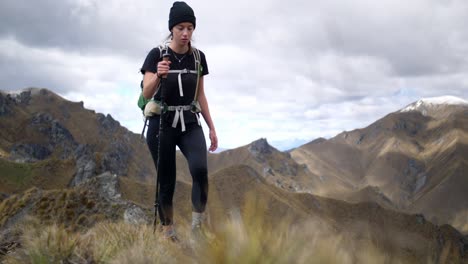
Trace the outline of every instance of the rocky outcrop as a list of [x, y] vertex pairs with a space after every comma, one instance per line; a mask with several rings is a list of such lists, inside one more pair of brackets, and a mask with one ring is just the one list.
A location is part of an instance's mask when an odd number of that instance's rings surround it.
[[120, 175], [126, 175], [128, 171], [128, 165], [132, 152], [129, 143], [125, 142], [117, 141], [113, 141], [104, 155], [102, 159], [101, 166], [101, 171], [110, 171], [113, 173]]
[[[90, 190], [96, 192], [100, 200], [105, 202], [111, 205], [111, 208], [120, 207], [123, 212], [121, 216], [124, 221], [130, 223], [136, 224], [149, 223], [150, 221], [146, 210], [140, 207], [135, 204], [130, 202], [123, 199], [121, 193], [120, 193], [118, 176], [109, 172], [105, 172], [105, 173], [90, 179], [83, 182], [77, 187], [81, 189]], [[110, 215], [112, 212], [106, 212]]]
[[124, 222], [132, 224], [138, 224], [136, 225], [143, 224], [147, 224], [150, 222], [150, 218], [149, 218], [147, 213], [140, 207], [134, 204], [128, 204], [128, 205], [124, 212], [123, 217]]
[[37, 113], [31, 118], [30, 126], [34, 127], [37, 131], [46, 136], [47, 136], [51, 144], [55, 146], [61, 144], [70, 144], [74, 146], [77, 145], [72, 135], [58, 120], [54, 119], [52, 115], [48, 113]]
[[127, 175], [128, 171], [128, 164], [133, 152], [128, 143], [129, 142], [113, 141], [104, 153], [98, 153], [95, 151], [93, 146], [85, 145], [79, 145], [74, 152], [74, 157], [76, 161], [76, 172], [70, 184], [72, 186], [76, 186], [87, 180], [88, 180], [100, 173], [108, 172], [119, 175]]
[[76, 186], [80, 184], [85, 181], [90, 179], [96, 175], [96, 161], [95, 163], [93, 152], [91, 147], [87, 145], [79, 145], [75, 150], [74, 154], [76, 162], [76, 171], [73, 179], [70, 184], [71, 187]]
[[33, 143], [18, 143], [14, 144], [10, 151], [10, 159], [16, 162], [24, 163], [28, 163], [35, 162], [39, 160], [43, 160], [49, 157], [52, 153], [48, 148], [42, 145]]
[[426, 183], [428, 179], [427, 178], [427, 174], [425, 173], [426, 169], [424, 163], [418, 160], [414, 159], [409, 159], [406, 167], [403, 172], [404, 177], [401, 183], [400, 188], [411, 194], [417, 193]]
[[9, 94], [7, 95], [7, 99], [10, 100], [16, 104], [21, 105], [28, 105], [31, 99], [31, 95], [32, 91], [30, 88], [19, 93], [15, 93]]
[[11, 109], [8, 106], [8, 101], [6, 95], [0, 92], [0, 116], [7, 115], [11, 113]]
[[[21, 142], [14, 144], [11, 149], [11, 159], [20, 162], [33, 162], [49, 158], [52, 154], [61, 159], [69, 159], [77, 146], [78, 145], [69, 130], [64, 127], [60, 122], [47, 113], [36, 113], [31, 119], [26, 129], [32, 133], [38, 132], [34, 139], [30, 138], [26, 138]], [[30, 142], [34, 140], [35, 142]]]
[[282, 189], [290, 191], [297, 191], [305, 189], [298, 176], [300, 173], [303, 177], [305, 174], [304, 166], [302, 166], [292, 159], [290, 152], [282, 152], [271, 146], [265, 138], [261, 138], [246, 146], [246, 148], [249, 153], [249, 161], [247, 164], [254, 167], [260, 175], [261, 175], [270, 183]]
[[272, 149], [274, 149], [270, 146], [265, 138], [261, 138], [251, 143], [248, 147], [248, 149], [251, 153], [253, 155], [260, 158], [264, 156], [272, 153]]
[[98, 113], [97, 115], [97, 119], [100, 125], [101, 133], [105, 134], [109, 134], [114, 132], [118, 129], [120, 128], [120, 123], [113, 118], [110, 114], [108, 114], [105, 116], [104, 114]]
[[119, 186], [118, 179], [116, 174], [111, 174], [110, 172], [106, 172], [93, 178], [88, 180], [81, 183], [78, 187], [86, 189], [95, 191], [101, 199], [103, 199], [109, 202], [115, 202], [119, 203], [120, 201], [121, 195], [119, 191]]

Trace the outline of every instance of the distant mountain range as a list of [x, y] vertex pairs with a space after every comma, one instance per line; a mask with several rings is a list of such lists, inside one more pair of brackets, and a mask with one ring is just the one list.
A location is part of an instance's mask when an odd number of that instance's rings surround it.
[[[386, 251], [423, 264], [426, 256], [438, 256], [449, 246], [454, 260], [468, 261], [468, 239], [447, 223], [464, 232], [467, 221], [463, 216], [468, 213], [468, 103], [460, 98], [446, 97], [435, 99], [424, 99], [388, 115], [365, 128], [342, 133], [331, 139], [320, 138], [284, 153], [269, 145], [266, 139], [260, 139], [245, 146], [209, 155], [210, 186], [209, 213], [213, 221], [227, 218], [234, 210], [241, 210], [245, 204], [261, 198], [267, 201], [266, 217], [273, 222], [280, 221], [285, 215], [301, 222], [314, 217], [332, 227], [378, 243]], [[145, 142], [138, 135], [127, 130], [111, 117], [84, 108], [82, 102], [71, 102], [46, 89], [31, 88], [15, 94], [0, 92], [0, 215], [0, 234], [21, 216], [32, 214], [47, 222], [52, 211], [56, 212], [58, 220], [79, 230], [103, 219], [124, 219], [133, 222], [150, 220], [154, 197], [155, 169]], [[177, 153], [176, 219], [181, 223], [189, 223], [191, 207], [189, 202], [191, 179], [185, 160], [181, 154]], [[364, 223], [367, 229], [357, 228]]]
[[384, 206], [415, 213], [422, 213], [437, 223], [451, 223], [459, 214], [468, 211], [468, 149], [468, 101], [454, 97], [441, 97], [420, 100], [396, 112], [388, 115], [365, 128], [342, 133], [328, 140], [323, 139], [303, 145], [290, 153], [297, 163], [306, 164], [308, 169], [321, 180], [319, 193], [326, 196], [355, 201], [373, 200]]

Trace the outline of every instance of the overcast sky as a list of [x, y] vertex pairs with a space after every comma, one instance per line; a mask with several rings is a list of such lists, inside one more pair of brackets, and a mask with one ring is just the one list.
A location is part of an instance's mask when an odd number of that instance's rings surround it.
[[[197, 25], [194, 35], [194, 44], [206, 54], [210, 74], [205, 77], [205, 87], [221, 148], [232, 148], [247, 144], [262, 137], [278, 148], [287, 149], [320, 137], [330, 138], [343, 131], [364, 127], [391, 112], [396, 111], [421, 98], [448, 95], [452, 95], [468, 99], [468, 0], [324, 0], [315, 1], [243, 0], [231, 1], [199, 0], [186, 2], [195, 10]], [[85, 107], [106, 114], [110, 114], [124, 126], [139, 134], [143, 125], [141, 112], [135, 104], [140, 92], [139, 83], [142, 77], [139, 70], [148, 52], [168, 35], [168, 14], [173, 1], [135, 0], [1, 0], [0, 5], [0, 89], [10, 91], [30, 87], [47, 88], [72, 101], [83, 101]]]

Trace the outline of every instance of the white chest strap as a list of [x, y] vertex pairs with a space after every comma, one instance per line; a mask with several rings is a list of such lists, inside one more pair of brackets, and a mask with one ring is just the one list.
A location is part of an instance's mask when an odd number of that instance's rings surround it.
[[192, 73], [193, 74], [197, 74], [197, 71], [193, 70], [184, 69], [182, 70], [169, 70], [168, 73], [178, 73], [178, 81], [179, 91], [180, 97], [183, 97], [183, 92], [182, 81], [182, 77], [181, 79], [182, 74]]

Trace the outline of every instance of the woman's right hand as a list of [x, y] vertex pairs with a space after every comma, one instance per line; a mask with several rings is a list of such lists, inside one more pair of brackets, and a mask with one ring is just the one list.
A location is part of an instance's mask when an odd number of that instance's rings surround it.
[[157, 76], [159, 77], [167, 75], [170, 68], [171, 61], [159, 61], [157, 67]]

